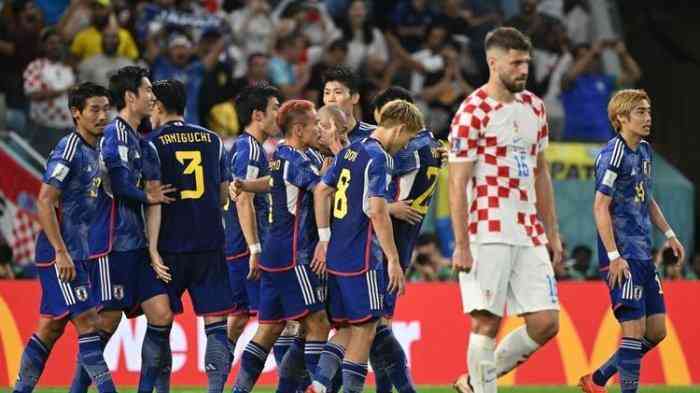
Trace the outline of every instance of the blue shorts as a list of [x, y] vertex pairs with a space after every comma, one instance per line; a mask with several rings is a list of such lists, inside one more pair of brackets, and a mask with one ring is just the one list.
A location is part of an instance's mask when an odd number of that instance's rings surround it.
[[195, 312], [198, 316], [225, 316], [234, 310], [228, 273], [223, 250], [214, 251], [185, 253], [161, 253], [162, 260], [168, 265], [173, 279], [167, 286], [171, 308], [174, 313], [179, 314], [183, 312], [183, 306], [181, 298], [186, 289], [192, 301]]
[[336, 324], [340, 323], [359, 324], [379, 318], [383, 315], [383, 299], [386, 293], [386, 282], [380, 270], [371, 269], [366, 272], [358, 275], [348, 276], [342, 276], [329, 273], [328, 280], [328, 297], [330, 318]]
[[289, 270], [278, 272], [263, 271], [260, 284], [259, 323], [279, 323], [290, 320], [299, 320], [310, 314], [325, 309], [325, 292], [317, 275], [309, 269], [307, 265], [300, 264]]
[[[656, 314], [662, 314], [666, 313], [662, 287], [653, 261], [649, 260], [628, 260], [631, 274], [630, 278], [624, 280], [622, 286], [617, 285], [610, 290], [611, 302], [616, 318], [621, 322], [636, 320]], [[607, 282], [608, 270], [601, 272], [601, 277]]]
[[76, 271], [76, 275], [73, 281], [66, 283], [59, 280], [58, 275], [58, 271], [54, 264], [46, 266], [38, 266], [37, 269], [42, 289], [42, 295], [40, 309], [40, 314], [45, 317], [56, 319], [60, 319], [66, 317], [73, 318], [97, 306], [97, 300], [92, 294], [91, 286], [87, 268], [88, 261], [74, 261]]
[[256, 315], [258, 310], [260, 291], [260, 280], [248, 280], [247, 277], [249, 273], [249, 255], [227, 260], [229, 279], [234, 306], [234, 310], [230, 313], [233, 315], [245, 314], [250, 315]]
[[93, 285], [93, 291], [100, 304], [102, 310], [110, 311], [115, 310], [124, 311], [128, 318], [132, 318], [142, 314], [140, 304], [158, 295], [167, 294], [166, 284], [159, 280], [155, 272], [150, 266], [149, 257], [146, 249], [139, 249], [125, 252], [113, 251], [107, 255], [89, 261], [90, 278]]

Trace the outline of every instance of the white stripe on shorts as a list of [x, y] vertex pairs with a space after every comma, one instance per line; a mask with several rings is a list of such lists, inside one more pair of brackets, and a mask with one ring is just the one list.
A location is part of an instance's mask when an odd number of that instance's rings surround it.
[[54, 265], [55, 270], [57, 279], [58, 285], [62, 293], [66, 305], [71, 305], [75, 303], [75, 302], [70, 285], [67, 283], [65, 283], [60, 280], [59, 271], [58, 266]]

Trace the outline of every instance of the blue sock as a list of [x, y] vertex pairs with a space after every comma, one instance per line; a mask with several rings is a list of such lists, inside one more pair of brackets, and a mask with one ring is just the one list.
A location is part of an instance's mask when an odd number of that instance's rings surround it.
[[378, 379], [377, 386], [377, 393], [382, 389], [381, 393], [392, 392], [391, 385], [395, 386], [399, 393], [416, 393], [407, 364], [406, 356], [400, 344], [394, 335], [392, 330], [387, 326], [379, 326], [370, 351], [370, 358], [376, 375]]
[[227, 336], [227, 323], [225, 320], [218, 322], [212, 323], [205, 326], [205, 331], [207, 338], [205, 357], [205, 369], [208, 380], [208, 393], [221, 393], [225, 386], [231, 367], [229, 343]]
[[[604, 364], [593, 373], [592, 378], [595, 383], [600, 386], [605, 386], [609, 380], [617, 371], [617, 352], [615, 352]], [[654, 348], [655, 344], [652, 343], [645, 338], [642, 338], [642, 349], [641, 351], [643, 356], [652, 349]]]
[[80, 335], [78, 341], [80, 361], [84, 369], [89, 375], [100, 393], [110, 393], [116, 391], [111, 375], [103, 356], [103, 347], [102, 340], [98, 332]]
[[35, 333], [29, 340], [22, 355], [20, 368], [18, 378], [13, 391], [17, 393], [27, 393], [32, 392], [42, 373], [47, 359], [50, 353], [50, 348], [43, 343]]
[[241, 366], [235, 381], [233, 389], [233, 393], [247, 393], [251, 391], [260, 375], [263, 369], [270, 350], [263, 347], [252, 341], [250, 341], [243, 352], [241, 360]]
[[170, 353], [170, 335], [171, 325], [163, 326], [155, 325], [148, 323], [146, 333], [143, 342], [141, 354], [142, 358], [141, 373], [138, 388], [138, 393], [152, 393], [158, 379], [160, 379], [159, 385], [163, 386], [162, 378], [167, 374], [169, 380], [172, 356], [168, 356]]
[[340, 392], [341, 389], [343, 384], [342, 369], [340, 372], [336, 372], [330, 384], [330, 386], [328, 390], [327, 389], [327, 393], [336, 393]]
[[278, 370], [278, 374], [285, 355], [294, 341], [294, 336], [280, 336], [275, 342], [272, 350]]
[[623, 337], [618, 350], [618, 360], [617, 364], [620, 382], [621, 393], [636, 393], [638, 388], [639, 377], [642, 354], [642, 342], [638, 339]]
[[361, 393], [364, 388], [365, 381], [367, 374], [367, 364], [360, 364], [348, 361], [344, 361], [342, 365], [343, 393]]
[[317, 367], [313, 375], [313, 380], [320, 383], [328, 389], [331, 387], [331, 382], [336, 374], [340, 375], [342, 374], [337, 372], [341, 365], [345, 354], [345, 349], [339, 345], [331, 342], [328, 342], [324, 347], [323, 351], [320, 356]]
[[307, 371], [312, 375], [315, 375], [318, 363], [322, 352], [326, 343], [325, 341], [308, 341], [305, 343], [304, 354]]
[[300, 385], [306, 371], [304, 357], [304, 348], [305, 344], [303, 339], [299, 338], [295, 338], [292, 344], [287, 351], [279, 368], [279, 381], [277, 389], [277, 393], [295, 393]]
[[[82, 365], [80, 361], [80, 356], [77, 356], [76, 361], [76, 368], [74, 377], [69, 390], [69, 393], [87, 393], [88, 389], [92, 382], [90, 375], [86, 371]], [[102, 349], [103, 351], [111, 337], [112, 333], [101, 330], [98, 333], [101, 339]]]
[[228, 346], [230, 350], [230, 363], [234, 363], [233, 362], [235, 359], [235, 351], [237, 343], [237, 340], [235, 341], [227, 337], [228, 342]]

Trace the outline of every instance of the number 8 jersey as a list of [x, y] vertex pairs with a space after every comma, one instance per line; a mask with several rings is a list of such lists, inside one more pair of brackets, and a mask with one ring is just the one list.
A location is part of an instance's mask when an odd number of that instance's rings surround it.
[[383, 260], [383, 255], [369, 217], [369, 197], [379, 197], [390, 200], [389, 187], [393, 170], [393, 159], [388, 155], [379, 142], [373, 138], [366, 138], [352, 144], [339, 152], [330, 168], [321, 180], [326, 184], [336, 189], [331, 208], [331, 237], [327, 253], [327, 268], [332, 274], [349, 276], [358, 275], [378, 266]]

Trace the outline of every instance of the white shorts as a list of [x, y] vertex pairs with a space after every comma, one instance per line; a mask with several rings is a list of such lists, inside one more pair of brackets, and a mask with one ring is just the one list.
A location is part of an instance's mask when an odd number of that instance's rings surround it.
[[474, 259], [474, 265], [469, 273], [460, 273], [459, 280], [464, 312], [468, 314], [478, 310], [485, 310], [497, 316], [504, 316], [506, 307], [509, 315], [518, 315], [545, 310], [559, 310], [559, 304], [556, 283], [548, 252], [545, 246], [516, 246], [499, 243], [471, 244], [471, 252]]

